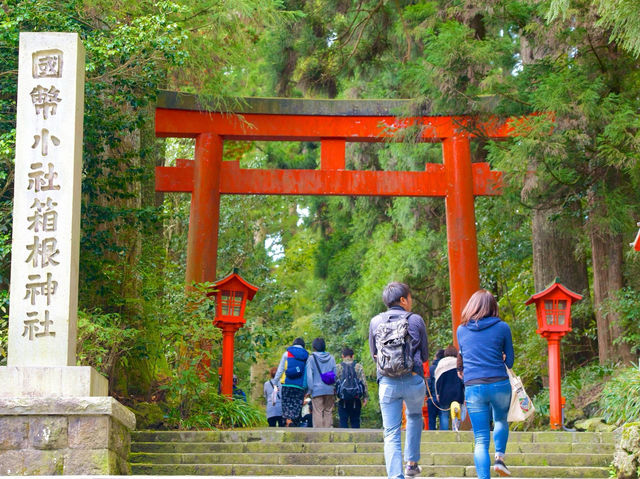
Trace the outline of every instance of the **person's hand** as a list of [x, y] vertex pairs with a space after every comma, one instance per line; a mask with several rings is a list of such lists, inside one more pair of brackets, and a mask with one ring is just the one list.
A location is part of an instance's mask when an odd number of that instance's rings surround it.
[[457, 371], [457, 374], [460, 379], [463, 380], [463, 373], [461, 371]]
[[366, 406], [366, 405], [368, 401], [367, 397], [366, 399], [365, 397], [362, 402], [362, 407]]

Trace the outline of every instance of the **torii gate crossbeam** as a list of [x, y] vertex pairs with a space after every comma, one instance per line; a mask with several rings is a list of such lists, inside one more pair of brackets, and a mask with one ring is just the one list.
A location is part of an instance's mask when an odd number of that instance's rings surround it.
[[[413, 103], [408, 100], [327, 100], [245, 99], [234, 114], [225, 111], [213, 112], [199, 106], [194, 96], [163, 91], [159, 97], [156, 113], [156, 134], [160, 137], [190, 137], [196, 139], [195, 160], [177, 160], [175, 167], [156, 167], [156, 191], [192, 193], [188, 242], [186, 283], [216, 280], [220, 194], [343, 195], [445, 197], [453, 331], [458, 327], [461, 312], [468, 299], [479, 287], [474, 195], [500, 195], [502, 173], [490, 170], [488, 163], [471, 163], [470, 143], [476, 131], [481, 131], [483, 136], [497, 139], [509, 136], [511, 129], [504, 123], [490, 121], [472, 125], [473, 119], [467, 116], [416, 116], [400, 118], [392, 113], [404, 111]], [[407, 127], [419, 127], [419, 141], [443, 143], [443, 164], [425, 164], [425, 171], [354, 171], [345, 169], [345, 142], [373, 142], [402, 141], [397, 133]], [[236, 161], [222, 161], [224, 140], [297, 141], [319, 141], [322, 145], [320, 170], [280, 170], [242, 169]]]

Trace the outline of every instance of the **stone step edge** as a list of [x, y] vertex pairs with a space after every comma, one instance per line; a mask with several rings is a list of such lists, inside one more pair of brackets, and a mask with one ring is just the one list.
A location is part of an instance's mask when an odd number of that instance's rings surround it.
[[[158, 456], [210, 455], [221, 456], [253, 455], [276, 456], [282, 455], [305, 456], [326, 456], [327, 452], [205, 452], [207, 453], [197, 452], [193, 453], [189, 452], [131, 452], [129, 456], [139, 456], [143, 455]], [[575, 457], [578, 456], [601, 457], [612, 457], [612, 454], [604, 453], [576, 453], [572, 452], [560, 453], [528, 452], [507, 452], [508, 457], [518, 456], [545, 456], [557, 458], [563, 456]], [[383, 454], [383, 450], [378, 452], [331, 452], [332, 456], [340, 457], [349, 456], [378, 456]], [[444, 455], [473, 455], [473, 450], [466, 452], [437, 452], [421, 451], [421, 454], [426, 454], [439, 456]]]
[[[178, 443], [187, 444], [212, 444], [210, 445], [235, 444], [297, 444], [293, 441], [237, 441], [239, 442], [223, 441], [131, 441], [131, 444], [174, 444]], [[546, 445], [559, 444], [578, 444], [585, 447], [592, 445], [608, 444], [614, 446], [616, 442], [571, 442], [567, 441], [559, 442], [549, 442], [513, 441], [509, 438], [509, 444], [542, 444]], [[356, 445], [383, 444], [382, 437], [379, 441], [335, 441], [324, 443], [325, 444], [343, 444]], [[421, 440], [419, 444], [460, 444], [473, 442], [473, 437], [468, 441], [429, 441]], [[320, 442], [307, 442], [307, 444], [323, 444]]]
[[[296, 464], [252, 464], [230, 463], [209, 464], [205, 463], [183, 464], [165, 464], [143, 463], [135, 463], [136, 466], [180, 467], [208, 466], [217, 467], [235, 467], [239, 466], [254, 467], [259, 467], [261, 466], [279, 468], [305, 468], [309, 467], [326, 468], [335, 467], [342, 468], [346, 467], [352, 469], [377, 467], [384, 468], [385, 464], [362, 465], [354, 464], [340, 465]], [[509, 469], [515, 471], [534, 468], [537, 470], [543, 469], [547, 469], [560, 471], [569, 469], [576, 470], [599, 470], [608, 471], [608, 466], [509, 466]], [[443, 468], [447, 469], [460, 468], [476, 468], [472, 465], [456, 465], [456, 464], [430, 465], [426, 464], [422, 468]]]

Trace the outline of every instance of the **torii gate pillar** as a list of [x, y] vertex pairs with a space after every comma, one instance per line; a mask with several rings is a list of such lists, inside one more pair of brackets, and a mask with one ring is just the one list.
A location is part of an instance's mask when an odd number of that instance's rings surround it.
[[186, 275], [186, 285], [204, 282], [214, 282], [216, 278], [220, 201], [220, 182], [223, 147], [223, 142], [219, 135], [207, 132], [199, 134], [196, 139], [192, 197], [190, 209], [190, 218], [188, 236]]
[[443, 140], [443, 158], [446, 172], [447, 192], [445, 201], [446, 209], [446, 215], [452, 319], [453, 343], [457, 346], [457, 336], [455, 332], [460, 322], [461, 313], [472, 294], [479, 289], [479, 274], [473, 188], [473, 178], [470, 148], [470, 139], [466, 136], [455, 136]]

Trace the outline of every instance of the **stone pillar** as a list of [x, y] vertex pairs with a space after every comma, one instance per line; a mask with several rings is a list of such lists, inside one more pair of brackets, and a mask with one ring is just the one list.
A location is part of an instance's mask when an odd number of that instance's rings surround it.
[[108, 380], [89, 366], [76, 366], [77, 313], [84, 92], [84, 49], [76, 33], [20, 33], [16, 134], [16, 147], [8, 355], [6, 367], [0, 367], [0, 475], [73, 474], [128, 474], [129, 431], [135, 427], [135, 415], [108, 395]]
[[130, 430], [135, 427], [135, 415], [111, 397], [39, 398], [23, 398], [0, 399], [0, 475], [77, 475], [130, 474], [128, 459], [130, 447]]

